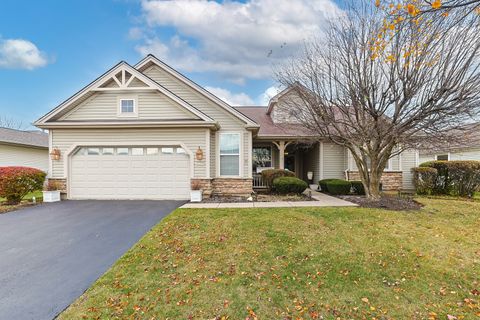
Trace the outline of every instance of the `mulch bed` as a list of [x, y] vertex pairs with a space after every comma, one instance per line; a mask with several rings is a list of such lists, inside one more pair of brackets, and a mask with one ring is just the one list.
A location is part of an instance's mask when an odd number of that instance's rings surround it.
[[[287, 201], [291, 202], [298, 201], [316, 201], [304, 194], [299, 195], [293, 194], [289, 195], [285, 195], [262, 193], [258, 193], [257, 198], [255, 202], [272, 202]], [[202, 203], [234, 203], [251, 202], [246, 199], [242, 197], [221, 197], [216, 196], [209, 198], [203, 198]]]
[[389, 195], [383, 195], [380, 200], [370, 200], [365, 197], [366, 196], [350, 195], [337, 196], [344, 200], [352, 202], [359, 205], [360, 207], [371, 208], [377, 208], [390, 210], [403, 211], [418, 210], [422, 208], [422, 205], [418, 202], [410, 198], [401, 198], [397, 196]]

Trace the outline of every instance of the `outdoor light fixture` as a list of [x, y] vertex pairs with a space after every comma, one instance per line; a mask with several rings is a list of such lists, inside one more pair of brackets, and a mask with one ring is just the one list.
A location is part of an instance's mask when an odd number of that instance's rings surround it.
[[203, 151], [200, 147], [200, 145], [197, 150], [195, 156], [196, 154], [196, 160], [200, 161], [203, 160]]
[[61, 151], [59, 149], [55, 148], [56, 149], [52, 149], [52, 151], [50, 153], [51, 159], [54, 160], [60, 160], [61, 156]]
[[307, 174], [308, 181], [309, 180], [313, 180], [313, 172], [312, 171], [308, 171]]

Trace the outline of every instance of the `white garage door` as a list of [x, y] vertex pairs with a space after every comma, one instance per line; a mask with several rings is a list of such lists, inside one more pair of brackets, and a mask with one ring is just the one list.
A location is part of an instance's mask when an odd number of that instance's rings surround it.
[[181, 147], [100, 147], [84, 147], [77, 150], [70, 160], [70, 198], [75, 199], [188, 199], [190, 188], [190, 162], [188, 154]]

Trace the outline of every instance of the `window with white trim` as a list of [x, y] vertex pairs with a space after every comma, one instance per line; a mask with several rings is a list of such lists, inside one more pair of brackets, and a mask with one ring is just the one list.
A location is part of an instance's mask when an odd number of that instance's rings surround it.
[[263, 169], [268, 168], [272, 168], [272, 151], [270, 146], [254, 146], [252, 152], [252, 158], [253, 172], [260, 173]]
[[220, 176], [240, 176], [240, 145], [241, 141], [239, 133], [220, 133], [219, 139], [220, 155]]
[[449, 154], [439, 154], [441, 155], [436, 155], [436, 160], [439, 161], [447, 161], [451, 160], [449, 158]]
[[126, 115], [131, 115], [135, 114], [135, 100], [133, 99], [120, 99], [120, 113]]
[[[385, 168], [383, 169], [386, 171], [392, 171], [393, 169], [393, 158], [389, 158], [389, 160], [388, 160]], [[370, 171], [371, 167], [371, 160], [368, 156], [367, 158], [367, 167]]]

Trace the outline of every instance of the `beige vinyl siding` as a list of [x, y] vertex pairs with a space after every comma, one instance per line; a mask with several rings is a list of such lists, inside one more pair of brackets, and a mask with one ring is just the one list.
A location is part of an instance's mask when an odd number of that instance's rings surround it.
[[[400, 156], [398, 155], [394, 155], [389, 161], [391, 166], [386, 168], [385, 172], [386, 171], [400, 171], [401, 166], [400, 161]], [[347, 160], [347, 165], [346, 167], [351, 171], [356, 171], [359, 169], [358, 168], [353, 158], [354, 157], [350, 157], [350, 163], [349, 165]], [[348, 150], [347, 153], [351, 154]]]
[[333, 144], [334, 143], [325, 142], [323, 146], [323, 179], [334, 178], [343, 179], [345, 178], [346, 162], [346, 152], [344, 147]]
[[[237, 118], [217, 104], [165, 71], [156, 66], [152, 66], [143, 72], [143, 73], [163, 86], [199, 110], [218, 122], [221, 132], [241, 132], [245, 134], [242, 137], [243, 141], [241, 161], [242, 161], [243, 177], [248, 177], [248, 163], [249, 153], [251, 153], [251, 143], [249, 148], [246, 147], [247, 139], [245, 139], [246, 135], [245, 123], [241, 120]], [[218, 159], [213, 157], [212, 156], [211, 161], [214, 161], [213, 168], [214, 170], [210, 172], [214, 178], [218, 171], [217, 165]], [[214, 145], [219, 137], [216, 137]], [[218, 150], [218, 145], [214, 150]]]
[[320, 150], [319, 143], [317, 143], [309, 149], [304, 155], [304, 164], [305, 178], [307, 178], [306, 174], [309, 170], [313, 172], [313, 183], [317, 184], [320, 179]]
[[450, 160], [473, 160], [480, 161], [480, 149], [470, 149], [470, 150], [455, 152], [451, 152], [450, 155]]
[[275, 169], [279, 169], [280, 167], [280, 153], [276, 145], [272, 144], [271, 143], [272, 157], [272, 165]]
[[[146, 129], [138, 128], [134, 129], [57, 129], [51, 130], [52, 140], [52, 146], [61, 150], [62, 159], [58, 161], [52, 161], [52, 176], [55, 178], [63, 178], [67, 176], [65, 165], [68, 150], [74, 145], [89, 144], [97, 144], [101, 147], [103, 143], [110, 145], [115, 145], [116, 143], [127, 144], [131, 143], [131, 146], [137, 146], [156, 144], [161, 145], [166, 142], [183, 142], [185, 145], [194, 155], [198, 147], [206, 151], [206, 140], [205, 129], [184, 128], [174, 129]], [[199, 161], [194, 158], [194, 177], [206, 177], [206, 158]]]
[[403, 183], [402, 187], [406, 189], [410, 189], [414, 188], [413, 181], [413, 175], [411, 171], [411, 169], [417, 166], [417, 151], [413, 149], [409, 149], [402, 152], [401, 157], [401, 165], [402, 171]]
[[430, 155], [420, 154], [419, 159], [419, 164], [430, 161], [432, 161], [436, 160], [436, 156], [434, 155]]
[[48, 149], [42, 148], [44, 149], [39, 148], [18, 146], [6, 145], [0, 144], [0, 167], [7, 166], [24, 166], [29, 167], [36, 168], [48, 173], [48, 168], [49, 154]]
[[137, 78], [134, 78], [131, 82], [128, 87], [149, 87], [146, 84]]
[[[470, 148], [472, 149], [458, 151], [450, 152], [450, 159], [451, 161], [460, 160], [473, 160], [480, 161], [480, 148]], [[447, 153], [449, 152], [439, 152], [435, 154], [420, 154], [420, 163], [437, 160], [436, 159], [436, 155], [448, 154]]]
[[80, 104], [72, 111], [61, 118], [61, 120], [104, 120], [123, 119], [118, 116], [118, 104], [119, 99], [124, 98], [128, 99], [133, 97], [137, 98], [137, 103], [138, 119], [199, 119], [197, 117], [174, 101], [162, 94], [157, 92], [145, 92], [131, 93], [104, 92], [97, 93], [84, 102]]
[[[251, 141], [249, 132], [245, 132], [243, 135], [243, 153], [242, 151], [243, 157], [243, 176], [246, 177], [250, 177], [250, 174], [252, 170], [252, 167], [250, 166], [249, 157], [250, 159], [250, 154], [252, 151], [252, 141]], [[246, 152], [247, 150], [251, 152], [250, 153]]]
[[155, 66], [153, 66], [144, 71], [144, 74], [151, 78], [177, 95], [190, 104], [217, 121], [218, 121], [223, 131], [244, 129], [245, 123], [231, 114], [215, 103], [163, 70]]
[[216, 150], [216, 132], [212, 131], [210, 131], [210, 178], [215, 177], [216, 173], [217, 155]]

